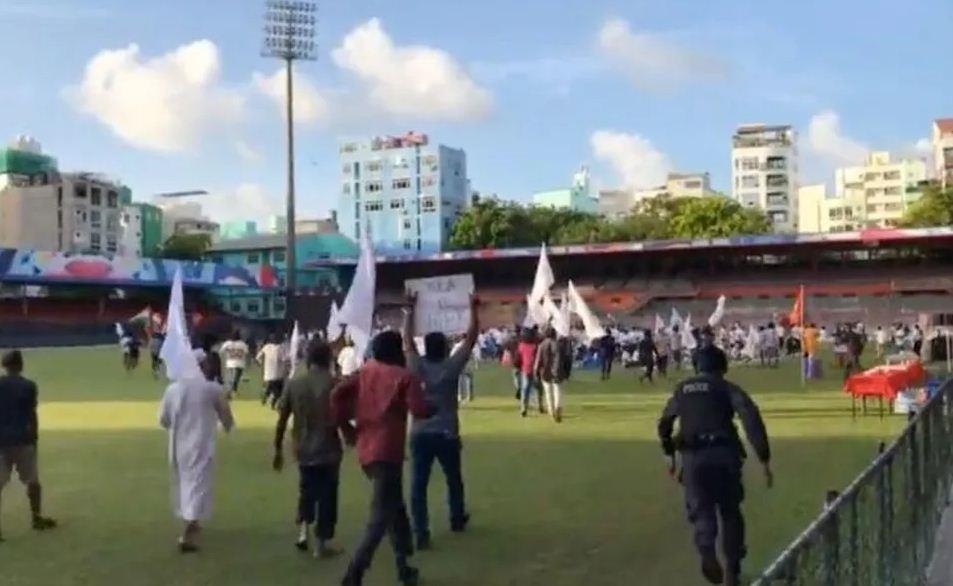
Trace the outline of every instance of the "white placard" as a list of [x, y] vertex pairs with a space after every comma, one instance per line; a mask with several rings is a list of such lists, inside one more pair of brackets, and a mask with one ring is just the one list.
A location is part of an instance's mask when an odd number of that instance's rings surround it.
[[439, 331], [449, 335], [462, 334], [468, 330], [470, 319], [470, 297], [474, 290], [473, 274], [454, 275], [410, 280], [405, 281], [405, 290], [409, 293], [416, 293], [417, 297], [415, 328], [418, 335]]

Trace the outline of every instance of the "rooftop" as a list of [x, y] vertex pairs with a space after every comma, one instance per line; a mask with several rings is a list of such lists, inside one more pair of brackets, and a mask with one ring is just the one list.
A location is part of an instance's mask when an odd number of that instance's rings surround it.
[[258, 234], [241, 238], [227, 239], [218, 241], [212, 244], [208, 251], [219, 252], [239, 251], [254, 250], [277, 249], [285, 248], [286, 244], [286, 235], [282, 234]]
[[941, 133], [953, 133], [953, 118], [943, 118], [935, 120], [935, 124]]

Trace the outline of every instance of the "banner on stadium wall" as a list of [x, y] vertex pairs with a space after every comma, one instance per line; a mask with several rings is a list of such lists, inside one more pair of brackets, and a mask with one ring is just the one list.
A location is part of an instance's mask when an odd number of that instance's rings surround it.
[[417, 334], [424, 335], [433, 332], [442, 332], [449, 335], [463, 334], [468, 330], [470, 319], [470, 297], [474, 290], [474, 282], [472, 274], [462, 274], [431, 278], [405, 280], [405, 291], [417, 295], [416, 318], [415, 326]]
[[278, 284], [272, 267], [264, 266], [255, 273], [243, 267], [227, 266], [222, 264], [149, 258], [89, 255], [50, 251], [41, 251], [26, 249], [0, 249], [0, 282], [22, 283], [39, 285], [62, 284], [122, 286], [170, 286], [177, 269], [181, 268], [185, 286], [202, 287], [271, 288]]

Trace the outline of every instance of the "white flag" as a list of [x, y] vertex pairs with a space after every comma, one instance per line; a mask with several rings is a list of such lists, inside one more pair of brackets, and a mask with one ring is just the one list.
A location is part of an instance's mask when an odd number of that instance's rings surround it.
[[300, 338], [298, 321], [295, 319], [293, 330], [291, 336], [289, 352], [290, 370], [289, 376], [293, 377], [296, 371], [299, 357], [300, 347]]
[[341, 323], [339, 319], [339, 308], [336, 301], [332, 300], [328, 321], [325, 331], [328, 342], [335, 342], [341, 337], [342, 333]]
[[697, 347], [697, 343], [693, 334], [692, 335], [691, 315], [688, 314], [681, 331], [682, 344], [685, 349], [691, 350]]
[[722, 294], [717, 301], [716, 308], [709, 318], [708, 325], [712, 327], [716, 327], [724, 317], [726, 297]]
[[353, 281], [346, 297], [337, 315], [338, 323], [347, 325], [348, 334], [353, 341], [358, 360], [362, 361], [369, 343], [373, 325], [373, 318], [375, 306], [376, 264], [373, 247], [366, 230], [362, 233], [360, 254]]
[[527, 302], [527, 315], [524, 321], [524, 327], [528, 323], [528, 327], [536, 326], [543, 327], [549, 322], [549, 314], [543, 304], [543, 299], [534, 300], [531, 295], [528, 295], [526, 300]]
[[684, 324], [683, 320], [675, 307], [673, 305], [672, 309], [670, 321], [669, 325], [673, 328], [677, 326], [681, 328]]
[[570, 307], [580, 318], [583, 323], [587, 338], [591, 341], [600, 338], [604, 335], [604, 331], [598, 319], [592, 312], [574, 286], [573, 282], [570, 280], [568, 284], [568, 291]]
[[560, 302], [559, 311], [563, 321], [567, 324], [567, 328], [571, 330], [572, 323], [570, 305], [567, 292], [564, 290], [560, 297]]
[[559, 336], [568, 336], [570, 332], [570, 326], [569, 322], [565, 317], [559, 307], [558, 308], [548, 293], [543, 300], [543, 307], [546, 312], [553, 327]]
[[541, 247], [540, 255], [533, 285], [529, 298], [540, 303], [544, 296], [555, 283], [554, 275], [549, 262], [545, 242]]
[[167, 377], [173, 381], [204, 378], [189, 340], [185, 317], [181, 268], [177, 268], [173, 282], [167, 314], [167, 327], [166, 336], [160, 351], [160, 357], [165, 364]]
[[660, 334], [664, 332], [666, 326], [660, 315], [656, 313], [655, 318], [655, 325], [654, 330], [655, 334]]

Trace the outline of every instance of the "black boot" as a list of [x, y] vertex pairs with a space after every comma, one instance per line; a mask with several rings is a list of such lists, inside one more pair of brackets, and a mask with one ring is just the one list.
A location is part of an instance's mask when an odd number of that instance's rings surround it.
[[402, 586], [417, 586], [419, 582], [419, 570], [409, 565], [405, 565], [398, 571], [398, 578]]
[[349, 567], [344, 577], [341, 582], [341, 586], [362, 586], [363, 582], [363, 571], [359, 571]]
[[701, 571], [704, 577], [712, 584], [722, 584], [724, 581], [724, 571], [717, 557], [714, 552], [706, 554], [702, 554], [702, 558]]

